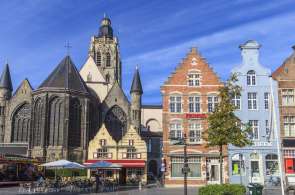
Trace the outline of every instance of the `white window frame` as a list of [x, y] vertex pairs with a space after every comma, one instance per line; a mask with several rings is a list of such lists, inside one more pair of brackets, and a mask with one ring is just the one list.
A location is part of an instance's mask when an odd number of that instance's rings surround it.
[[281, 93], [282, 99], [282, 106], [295, 106], [295, 98], [294, 89], [282, 89]]
[[180, 95], [170, 95], [169, 100], [169, 111], [172, 113], [181, 113], [182, 111], [182, 96]]
[[241, 95], [235, 95], [232, 100], [232, 104], [236, 107], [237, 110], [241, 110]]
[[197, 87], [201, 85], [201, 77], [200, 73], [193, 72], [189, 72], [191, 73], [188, 73], [187, 78], [187, 82], [188, 86], [193, 87]]
[[207, 100], [207, 106], [208, 112], [214, 112], [215, 109], [218, 105], [219, 101], [219, 97], [216, 95], [208, 95]]
[[170, 121], [169, 128], [169, 138], [171, 139], [175, 138], [174, 139], [182, 138], [183, 136], [183, 131], [182, 122], [180, 121], [172, 121], [171, 123]]
[[192, 113], [200, 113], [201, 111], [201, 97], [198, 95], [190, 95], [189, 98], [189, 112]]
[[[189, 142], [192, 143], [197, 144], [202, 142], [202, 127], [201, 120], [193, 120], [189, 122]], [[194, 136], [192, 138], [191, 136], [191, 132], [193, 132]]]
[[247, 72], [247, 86], [255, 86], [257, 84], [256, 79], [256, 74], [254, 70], [251, 70]]
[[[258, 106], [257, 101], [258, 103], [258, 98], [257, 98], [258, 96], [256, 92], [250, 92], [247, 94], [248, 102], [248, 110], [258, 110]], [[255, 95], [255, 99], [254, 97]]]
[[284, 116], [283, 119], [284, 125], [283, 129], [284, 127], [284, 137], [295, 137], [295, 116]]
[[252, 138], [250, 139], [255, 140], [259, 140], [259, 121], [257, 120], [249, 120], [249, 123], [252, 130]]

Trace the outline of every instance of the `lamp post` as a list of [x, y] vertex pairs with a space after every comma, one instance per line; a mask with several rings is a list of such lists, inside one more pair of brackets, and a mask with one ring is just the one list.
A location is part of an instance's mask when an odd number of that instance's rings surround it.
[[188, 165], [187, 150], [187, 144], [188, 146], [186, 139], [187, 139], [186, 134], [187, 133], [184, 133], [182, 138], [178, 138], [172, 137], [170, 138], [173, 139], [178, 142], [175, 143], [175, 145], [184, 145], [184, 164], [182, 170], [183, 175], [184, 173], [184, 195], [187, 195], [187, 176], [190, 171], [190, 169]]
[[186, 134], [184, 133], [183, 141], [184, 147], [184, 166], [182, 170], [182, 171], [184, 175], [184, 195], [187, 195], [187, 174], [188, 174], [190, 170], [188, 164], [187, 153], [187, 149]]

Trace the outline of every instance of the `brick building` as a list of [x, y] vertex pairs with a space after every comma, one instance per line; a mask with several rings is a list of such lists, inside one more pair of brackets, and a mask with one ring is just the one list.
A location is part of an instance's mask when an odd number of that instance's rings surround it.
[[283, 63], [277, 70], [273, 72], [272, 77], [278, 81], [278, 95], [279, 99], [280, 125], [281, 132], [280, 132], [283, 150], [283, 161], [285, 169], [285, 172], [289, 182], [294, 183], [295, 181], [295, 121], [295, 97], [294, 99], [295, 93], [295, 46], [293, 46], [294, 51]]
[[[173, 138], [181, 138], [186, 134], [188, 146], [187, 149], [190, 171], [188, 175], [188, 185], [203, 185], [207, 184], [220, 183], [218, 151], [218, 148], [210, 148], [206, 147], [206, 143], [202, 138], [202, 134], [208, 126], [207, 117], [210, 112], [212, 112], [218, 103], [218, 90], [223, 84], [202, 56], [197, 52], [196, 48], [192, 48], [185, 58], [176, 68], [176, 69], [162, 86], [161, 91], [163, 99], [163, 152], [165, 164], [165, 186], [172, 186], [183, 185], [183, 178], [182, 169], [184, 160], [183, 157], [183, 146], [173, 144]], [[227, 158], [224, 158], [223, 169], [224, 181], [228, 180], [227, 172], [228, 168], [227, 162]], [[225, 155], [227, 148], [225, 147]]]

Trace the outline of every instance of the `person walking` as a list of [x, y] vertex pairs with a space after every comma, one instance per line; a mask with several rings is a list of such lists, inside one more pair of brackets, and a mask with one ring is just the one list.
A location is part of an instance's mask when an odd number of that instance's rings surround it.
[[100, 192], [99, 191], [101, 180], [100, 182], [101, 177], [100, 179], [101, 176], [97, 173], [95, 176], [96, 184], [96, 193]]

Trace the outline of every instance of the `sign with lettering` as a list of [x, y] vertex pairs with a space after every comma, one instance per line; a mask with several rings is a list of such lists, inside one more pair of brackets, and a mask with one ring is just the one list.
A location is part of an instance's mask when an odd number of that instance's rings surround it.
[[253, 145], [256, 146], [272, 146], [272, 142], [255, 142], [254, 140]]
[[186, 118], [205, 118], [208, 116], [205, 114], [201, 114], [195, 113], [197, 114], [186, 114]]

